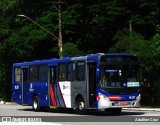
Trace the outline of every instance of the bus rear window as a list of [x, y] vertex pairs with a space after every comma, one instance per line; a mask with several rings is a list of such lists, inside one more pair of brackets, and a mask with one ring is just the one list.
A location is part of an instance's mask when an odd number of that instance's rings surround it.
[[15, 82], [20, 82], [21, 80], [21, 68], [20, 67], [16, 67], [14, 71], [15, 77]]

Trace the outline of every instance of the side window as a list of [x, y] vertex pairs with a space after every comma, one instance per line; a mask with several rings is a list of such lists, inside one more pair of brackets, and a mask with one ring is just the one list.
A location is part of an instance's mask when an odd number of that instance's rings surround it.
[[14, 70], [15, 77], [14, 75], [15, 79], [15, 82], [20, 82], [21, 80], [21, 68], [20, 67], [16, 67]]
[[30, 69], [30, 82], [38, 82], [38, 66], [31, 66]]
[[73, 63], [69, 63], [68, 66], [68, 80], [71, 81], [75, 81], [75, 73], [76, 75], [75, 69], [76, 71], [75, 63], [71, 62]]
[[59, 72], [58, 76], [60, 81], [65, 81], [66, 79], [66, 63], [63, 63], [59, 64]]
[[85, 79], [85, 62], [78, 62], [77, 65], [77, 81], [84, 81]]
[[40, 65], [39, 68], [39, 82], [47, 82], [48, 80], [48, 66], [46, 65]]

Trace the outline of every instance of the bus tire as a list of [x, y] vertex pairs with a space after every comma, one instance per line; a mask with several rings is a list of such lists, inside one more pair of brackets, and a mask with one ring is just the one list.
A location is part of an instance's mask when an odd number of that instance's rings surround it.
[[112, 109], [112, 114], [115, 115], [119, 115], [121, 112], [122, 108], [114, 108], [116, 109]]
[[76, 113], [77, 113], [81, 115], [82, 115], [86, 114], [85, 103], [83, 99], [84, 98], [79, 98], [76, 102]]
[[33, 97], [33, 99], [32, 106], [34, 111], [39, 111], [40, 107], [39, 104], [39, 100], [37, 96]]

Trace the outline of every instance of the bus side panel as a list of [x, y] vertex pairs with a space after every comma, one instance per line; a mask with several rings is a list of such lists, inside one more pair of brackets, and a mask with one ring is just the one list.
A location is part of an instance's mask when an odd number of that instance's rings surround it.
[[50, 87], [50, 92], [49, 90], [50, 96], [50, 106], [64, 107], [65, 109], [66, 105], [65, 102], [64, 98], [65, 100], [63, 90], [64, 89], [62, 85], [61, 84], [60, 82], [59, 84], [55, 84], [57, 85], [53, 87], [54, 86], [49, 86], [52, 87], [52, 90]]
[[23, 105], [28, 105], [29, 103], [28, 104], [29, 96], [28, 98], [29, 88], [29, 83], [24, 83], [23, 86], [23, 90], [22, 95], [23, 93], [22, 98], [23, 101], [22, 102]]
[[29, 83], [30, 85], [28, 99], [28, 104], [31, 105], [32, 105], [32, 101], [34, 100], [32, 100], [34, 96], [37, 96], [39, 100], [39, 105], [42, 106], [48, 106], [49, 104], [49, 100], [48, 96], [49, 98], [48, 93], [48, 83], [46, 82], [33, 82]]
[[12, 88], [13, 93], [12, 91], [13, 95], [12, 96], [14, 102], [15, 102], [21, 105], [22, 103], [22, 93], [21, 95], [22, 92], [21, 87], [22, 89], [21, 83], [13, 83]]
[[64, 105], [61, 105], [67, 107], [67, 108], [71, 108], [71, 82], [69, 81], [65, 81], [63, 82], [59, 82], [60, 89], [62, 94], [62, 98], [64, 103]]
[[41, 101], [39, 102], [41, 102], [41, 106], [48, 106], [49, 104], [49, 100], [48, 96], [49, 98], [48, 93], [48, 83], [46, 82], [44, 82], [39, 84], [42, 84], [40, 88], [41, 97]]
[[86, 107], [87, 105], [87, 95], [86, 82], [84, 81], [76, 81], [74, 82], [75, 81], [71, 82], [72, 86], [71, 84], [71, 106], [72, 108], [76, 108], [75, 105], [76, 107], [75, 102], [76, 98], [78, 98], [82, 97], [84, 99], [85, 105]]

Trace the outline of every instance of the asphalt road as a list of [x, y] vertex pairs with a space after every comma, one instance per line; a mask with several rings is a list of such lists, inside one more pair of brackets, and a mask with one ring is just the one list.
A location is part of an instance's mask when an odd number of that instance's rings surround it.
[[17, 122], [17, 120], [24, 121], [31, 121], [31, 122], [35, 120], [44, 122], [48, 121], [51, 122], [49, 123], [54, 122], [54, 125], [63, 125], [61, 124], [71, 125], [76, 123], [76, 125], [80, 124], [83, 125], [88, 125], [88, 123], [92, 123], [92, 125], [99, 125], [109, 123], [121, 125], [125, 125], [125, 123], [134, 124], [134, 125], [140, 122], [145, 125], [149, 125], [154, 124], [152, 125], [159, 124], [160, 122], [160, 112], [158, 111], [150, 111], [122, 110], [122, 112], [121, 114], [117, 116], [114, 116], [110, 113], [112, 112], [101, 112], [91, 111], [85, 115], [81, 115], [75, 114], [72, 110], [68, 109], [67, 110], [63, 109], [54, 110], [54, 109], [36, 112], [33, 111], [31, 106], [10, 105], [9, 105], [0, 105], [0, 122], [6, 120], [7, 118], [11, 118], [13, 120], [11, 121]]

